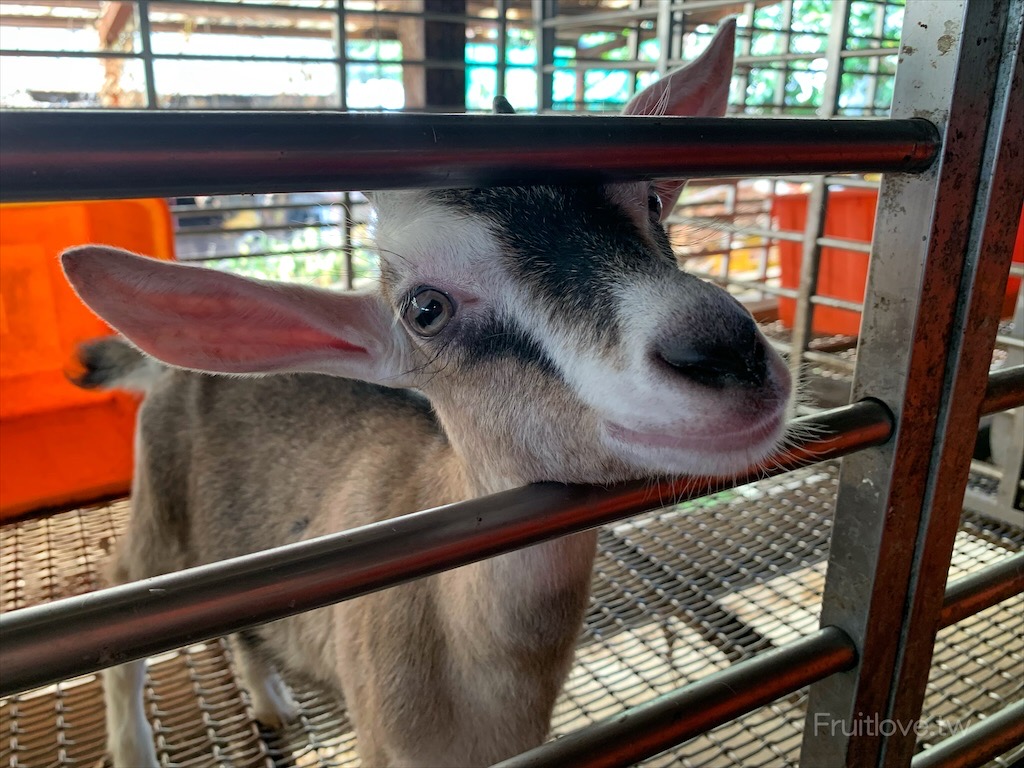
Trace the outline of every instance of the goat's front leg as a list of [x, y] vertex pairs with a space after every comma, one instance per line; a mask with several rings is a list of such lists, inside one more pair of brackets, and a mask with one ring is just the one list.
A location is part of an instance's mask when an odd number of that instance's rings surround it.
[[279, 729], [284, 725], [296, 719], [298, 715], [298, 707], [287, 685], [283, 680], [276, 668], [261, 655], [250, 638], [245, 632], [230, 636], [236, 669], [242, 686], [248, 691], [252, 702], [254, 713], [259, 723], [273, 729]]
[[159, 765], [154, 745], [153, 731], [145, 715], [144, 692], [146, 673], [146, 659], [140, 659], [103, 671], [104, 691], [107, 715], [107, 742], [113, 768], [155, 768]]

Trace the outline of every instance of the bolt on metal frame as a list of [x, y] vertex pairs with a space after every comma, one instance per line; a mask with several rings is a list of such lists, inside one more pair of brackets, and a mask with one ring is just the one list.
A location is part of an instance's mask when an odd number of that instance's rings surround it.
[[[944, 140], [941, 162], [920, 174], [894, 173], [884, 182], [855, 394], [883, 399], [897, 417], [895, 440], [845, 459], [821, 632], [787, 656], [786, 669], [794, 670], [812, 659], [825, 663], [815, 673], [827, 674], [851, 665], [850, 648], [860, 651], [856, 665], [813, 686], [811, 711], [834, 712], [851, 724], [862, 704], [883, 717], [916, 719], [935, 630], [974, 607], [982, 607], [1020, 589], [1019, 564], [1003, 563], [970, 584], [955, 583], [942, 597], [951, 541], [969, 461], [956, 437], [973, 430], [980, 412], [1021, 404], [1020, 370], [993, 375], [986, 396], [982, 387], [998, 319], [992, 310], [1009, 263], [1009, 245], [1024, 190], [1013, 172], [1011, 151], [1022, 143], [1020, 48], [1022, 4], [1018, 0], [919, 3], [916, 54], [905, 55], [896, 109], [924, 108]], [[810, 765], [906, 764], [913, 747], [912, 737], [850, 736], [822, 737], [809, 717], [804, 757]], [[1018, 709], [1011, 708], [944, 745], [918, 756], [914, 764], [936, 764], [968, 754], [977, 760], [1019, 737]], [[869, 399], [825, 419], [838, 419], [836, 441], [856, 440], [854, 429], [875, 431], [871, 443], [888, 431], [888, 420]], [[705, 706], [709, 690], [727, 681], [763, 680], [751, 695], [764, 695], [780, 682], [764, 678], [772, 659], [759, 662], [752, 671], [735, 669], [686, 689], [680, 699]], [[51, 613], [18, 611], [0, 619], [7, 653], [11, 630], [37, 629], [53, 620]], [[442, 568], [495, 551], [483, 540], [472, 547], [458, 534], [444, 547], [465, 547], [438, 560]], [[666, 726], [664, 708], [679, 704], [675, 700], [647, 708], [654, 729], [676, 729], [671, 738], [686, 738], [675, 717]], [[929, 87], [930, 102], [907, 98], [916, 73]], [[981, 115], [987, 128], [946, 143], [959, 127], [976, 125]], [[67, 620], [75, 617], [58, 611], [50, 630], [67, 636]], [[46, 646], [23, 642], [14, 648], [46, 659]], [[572, 518], [560, 489], [553, 489], [552, 506]], [[935, 21], [960, 19], [959, 31], [943, 42], [947, 27]], [[550, 536], [566, 531], [557, 518], [548, 522]], [[998, 73], [980, 88], [980, 72]], [[439, 515], [461, 511], [451, 507], [419, 515]], [[606, 764], [622, 765], [634, 758], [621, 755]], [[540, 749], [551, 758], [562, 742]], [[379, 542], [408, 552], [402, 541]], [[584, 506], [594, 509], [594, 501], [583, 489]], [[660, 748], [653, 733], [646, 749]], [[113, 590], [93, 596], [110, 601]], [[607, 738], [612, 722], [596, 733]], [[533, 540], [527, 533], [517, 542], [523, 546]], [[804, 684], [806, 678], [792, 678], [793, 688]], [[582, 528], [604, 519], [597, 513]], [[588, 749], [598, 742], [580, 736]], [[79, 621], [89, 621], [87, 614], [75, 611]]]

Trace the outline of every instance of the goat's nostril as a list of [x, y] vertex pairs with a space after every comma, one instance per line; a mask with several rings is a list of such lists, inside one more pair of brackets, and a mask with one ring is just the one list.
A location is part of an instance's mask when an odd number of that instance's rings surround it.
[[738, 346], [717, 344], [700, 344], [689, 342], [670, 341], [657, 345], [654, 355], [674, 372], [702, 385], [713, 387], [722, 387], [731, 384], [762, 386], [767, 376], [766, 353], [762, 340], [755, 338], [752, 347], [747, 345]]

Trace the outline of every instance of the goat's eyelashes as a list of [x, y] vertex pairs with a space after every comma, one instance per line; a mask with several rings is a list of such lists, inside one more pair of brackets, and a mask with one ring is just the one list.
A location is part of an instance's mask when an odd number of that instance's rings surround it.
[[404, 313], [405, 322], [413, 332], [422, 337], [432, 337], [441, 332], [448, 324], [454, 315], [455, 311], [454, 303], [448, 295], [436, 289], [424, 286], [416, 289], [411, 295]]
[[663, 205], [661, 198], [653, 188], [648, 191], [648, 213], [650, 221], [655, 224], [659, 224], [662, 216]]

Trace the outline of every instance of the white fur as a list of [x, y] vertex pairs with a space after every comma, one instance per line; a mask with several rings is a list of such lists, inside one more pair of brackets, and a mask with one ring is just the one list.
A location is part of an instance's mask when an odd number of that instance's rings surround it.
[[[681, 310], [679, 290], [648, 281], [624, 281], [616, 287], [616, 311], [628, 342], [615, 357], [592, 345], [587, 337], [548, 319], [546, 310], [503, 269], [499, 243], [481, 222], [461, 216], [432, 203], [421, 192], [392, 194], [378, 220], [376, 234], [380, 248], [400, 277], [401, 291], [425, 284], [444, 290], [460, 301], [461, 321], [484, 310], [513, 318], [532, 335], [558, 367], [577, 397], [603, 416], [606, 421], [636, 431], [680, 438], [678, 447], [655, 446], [624, 442], [605, 432], [606, 445], [633, 466], [670, 473], [734, 474], [765, 458], [777, 445], [782, 432], [781, 412], [790, 395], [787, 370], [774, 355], [770, 372], [779, 406], [769, 418], [778, 423], [755, 442], [740, 447], [716, 445], [716, 435], [750, 434], [749, 414], [724, 402], [721, 396], [705, 388], [669, 378], [652, 364], [647, 351], [659, 331], [678, 323], [675, 316]], [[617, 185], [612, 199], [624, 206], [640, 195], [646, 207], [646, 185]]]
[[114, 766], [122, 767], [135, 766], [146, 768], [159, 765], [154, 745], [152, 728], [146, 718], [144, 704], [144, 690], [146, 675], [146, 660], [142, 659], [104, 670], [103, 676], [107, 716], [108, 746]]

